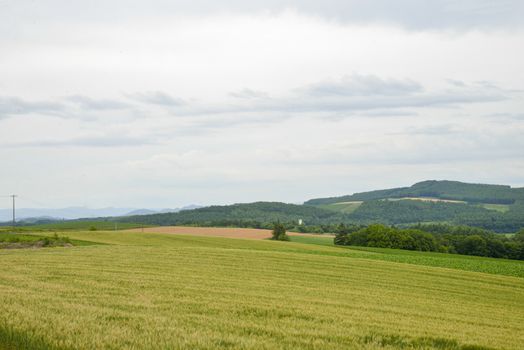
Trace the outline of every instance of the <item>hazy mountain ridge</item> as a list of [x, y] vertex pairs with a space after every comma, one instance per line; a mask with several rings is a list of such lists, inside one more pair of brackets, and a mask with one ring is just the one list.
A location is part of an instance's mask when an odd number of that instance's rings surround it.
[[[32, 222], [45, 220], [49, 221], [66, 220], [73, 220], [81, 218], [115, 217], [135, 215], [144, 215], [162, 213], [168, 213], [194, 209], [201, 207], [196, 205], [190, 205], [179, 208], [149, 209], [108, 207], [104, 208], [71, 207], [63, 208], [16, 208], [16, 221]], [[6, 222], [12, 220], [12, 208], [7, 209], [0, 209], [0, 222]]]

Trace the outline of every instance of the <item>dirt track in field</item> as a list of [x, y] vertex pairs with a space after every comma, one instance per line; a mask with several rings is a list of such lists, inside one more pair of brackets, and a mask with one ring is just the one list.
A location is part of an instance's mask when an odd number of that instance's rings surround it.
[[[166, 226], [159, 227], [152, 227], [141, 229], [132, 229], [126, 231], [133, 232], [164, 233], [167, 234], [180, 234], [200, 236], [209, 236], [233, 238], [254, 239], [266, 239], [271, 237], [271, 230], [243, 228], [225, 228], [203, 227]], [[294, 235], [296, 233], [287, 233], [290, 235]]]

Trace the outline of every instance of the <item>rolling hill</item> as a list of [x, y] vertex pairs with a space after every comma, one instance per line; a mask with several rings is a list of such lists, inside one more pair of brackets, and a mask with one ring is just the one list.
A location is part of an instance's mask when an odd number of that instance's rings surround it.
[[519, 200], [524, 200], [524, 188], [514, 188], [504, 185], [476, 184], [465, 183], [456, 181], [443, 181], [429, 180], [414, 184], [410, 187], [405, 187], [365, 192], [337, 197], [312, 199], [304, 203], [307, 205], [324, 205], [344, 202], [361, 201], [396, 198], [432, 198], [444, 200], [464, 201], [470, 203], [499, 204], [503, 204], [510, 205]]
[[370, 223], [377, 222], [389, 224], [411, 224], [419, 222], [442, 222], [454, 224], [475, 226], [499, 232], [515, 232], [524, 226], [524, 188], [514, 188], [504, 185], [472, 184], [454, 181], [440, 181], [430, 180], [417, 183], [409, 187], [405, 187], [358, 193], [337, 197], [312, 199], [304, 203], [304, 205], [348, 214], [351, 221], [359, 223]]
[[212, 206], [173, 213], [133, 216], [118, 219], [121, 221], [140, 223], [152, 225], [192, 225], [217, 226], [240, 226], [261, 227], [265, 224], [269, 224], [276, 221], [297, 223], [302, 219], [305, 223], [315, 225], [349, 221], [349, 218], [343, 213], [337, 212], [316, 207], [275, 202], [254, 202], [256, 203], [238, 204], [219, 206]]
[[[149, 214], [87, 219], [89, 221], [127, 222], [128, 223], [159, 226], [178, 225], [213, 226], [229, 226], [263, 228], [269, 228], [273, 222], [278, 221], [288, 224], [288, 226], [297, 225], [300, 219], [307, 226], [350, 224], [364, 225], [376, 223], [407, 226], [422, 223], [442, 223], [473, 226], [504, 233], [516, 232], [524, 227], [524, 188], [513, 188], [509, 186], [495, 185], [470, 184], [453, 181], [423, 181], [409, 187], [372, 191], [337, 197], [312, 199], [301, 205], [272, 202], [261, 202], [205, 207], [175, 212]], [[330, 228], [310, 227], [324, 232]]]

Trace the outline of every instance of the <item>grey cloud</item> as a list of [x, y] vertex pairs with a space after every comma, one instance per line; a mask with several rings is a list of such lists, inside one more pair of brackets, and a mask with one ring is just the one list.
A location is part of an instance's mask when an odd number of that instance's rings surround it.
[[350, 76], [345, 76], [337, 81], [328, 81], [314, 84], [305, 88], [305, 93], [312, 96], [371, 96], [375, 95], [392, 96], [409, 94], [423, 91], [421, 84], [411, 80], [383, 79], [373, 75], [365, 75], [355, 74]]
[[131, 99], [138, 101], [142, 103], [149, 104], [164, 106], [173, 107], [177, 107], [185, 105], [185, 101], [179, 98], [173, 97], [166, 93], [159, 91], [151, 91], [153, 92], [135, 93], [137, 94], [127, 95]]
[[380, 110], [369, 111], [360, 113], [358, 114], [363, 116], [370, 117], [399, 117], [412, 116], [416, 116], [420, 115], [416, 112], [403, 110], [396, 110], [386, 109], [382, 110], [378, 109]]
[[241, 90], [236, 92], [231, 92], [229, 95], [236, 98], [245, 99], [266, 98], [270, 97], [269, 96], [268, 94], [262, 91], [258, 91], [245, 88]]
[[77, 95], [73, 95], [75, 96], [70, 96], [65, 99], [75, 104], [81, 108], [87, 110], [112, 110], [128, 108], [129, 104], [114, 100], [106, 99], [93, 99], [89, 97], [85, 96]]
[[466, 87], [466, 86], [465, 82], [458, 80], [451, 79], [447, 79], [447, 82], [453, 86], [458, 87]]
[[[5, 97], [0, 96], [0, 119], [5, 119], [11, 117], [31, 114], [58, 117], [62, 118], [79, 119], [87, 121], [92, 121], [97, 119], [96, 112], [107, 110], [115, 110], [129, 108], [130, 105], [119, 101], [106, 99], [95, 99], [85, 96], [76, 95], [58, 99], [50, 99], [46, 101], [30, 101], [17, 97]], [[94, 114], [89, 112], [95, 112]]]
[[466, 94], [462, 95], [444, 94], [437, 94], [433, 95], [406, 96], [392, 97], [386, 97], [378, 98], [370, 97], [354, 99], [336, 98], [326, 98], [314, 100], [299, 99], [292, 101], [276, 101], [272, 104], [258, 106], [263, 110], [283, 110], [297, 112], [314, 112], [347, 111], [360, 111], [391, 108], [391, 109], [404, 108], [437, 107], [457, 107], [464, 104], [498, 101], [504, 100], [506, 97], [486, 94]]
[[[170, 113], [176, 108], [176, 117], [227, 115], [222, 121], [225, 125], [268, 122], [296, 116], [300, 113], [307, 113], [317, 117], [338, 119], [356, 115], [374, 117], [412, 116], [418, 114], [412, 109], [423, 108], [459, 108], [463, 105], [507, 100], [512, 93], [489, 82], [471, 85], [465, 83], [453, 84], [454, 88], [443, 91], [425, 91], [420, 83], [411, 80], [385, 79], [370, 75], [355, 75], [344, 77], [338, 81], [322, 82], [295, 89], [287, 97], [273, 97], [248, 89], [237, 91], [238, 103], [232, 104], [208, 105], [187, 102], [159, 91], [126, 95], [129, 98], [147, 105], [163, 107]], [[31, 113], [87, 120], [97, 120], [100, 111], [118, 109], [126, 109], [120, 117], [130, 118], [139, 111], [135, 106], [114, 100], [98, 100], [83, 96], [71, 96], [66, 99], [70, 104], [50, 102], [29, 102], [16, 97], [0, 98], [0, 118], [14, 115]], [[71, 109], [71, 102], [82, 109]], [[218, 123], [221, 121], [216, 119], [210, 123]]]
[[63, 140], [43, 140], [27, 142], [4, 144], [3, 147], [12, 147], [16, 148], [21, 147], [84, 147], [113, 148], [114, 147], [133, 147], [158, 144], [158, 142], [147, 137], [133, 137], [110, 135], [105, 136], [81, 137]]
[[497, 120], [504, 119], [508, 120], [513, 120], [520, 121], [520, 120], [524, 121], [524, 113], [494, 113], [486, 115], [486, 117], [491, 118]]
[[[287, 97], [271, 98], [260, 100], [248, 100], [241, 104], [206, 106], [189, 106], [178, 111], [180, 115], [205, 115], [239, 113], [289, 113], [293, 114], [300, 113], [319, 113], [324, 116], [339, 113], [334, 117], [340, 117], [342, 112], [349, 116], [357, 112], [362, 115], [366, 113], [373, 113], [369, 116], [381, 116], [380, 112], [385, 111], [382, 116], [399, 116], [393, 110], [401, 110], [400, 115], [405, 115], [406, 109], [421, 108], [459, 108], [464, 105], [471, 104], [501, 101], [509, 98], [502, 89], [482, 88], [457, 88], [449, 90], [436, 92], [425, 92], [417, 82], [411, 82], [405, 85], [394, 83], [379, 84], [384, 80], [374, 78], [370, 80], [377, 84], [356, 84], [349, 82], [338, 89], [333, 88], [312, 94], [310, 85], [304, 88], [295, 89], [295, 94]], [[358, 95], [344, 94], [347, 86], [361, 86]], [[377, 88], [383, 94], [377, 94]], [[375, 90], [370, 86], [376, 86]]]
[[189, 2], [182, 0], [154, 0], [146, 2], [139, 0], [91, 0], [88, 5], [83, 2], [60, 0], [50, 0], [43, 2], [37, 2], [26, 0], [19, 0], [15, 2], [2, 2], [0, 13], [0, 18], [7, 29], [10, 24], [16, 24], [15, 20], [36, 21], [71, 19], [76, 22], [87, 21], [108, 21], [136, 19], [138, 17], [156, 17], [191, 14], [203, 15], [220, 12], [249, 13], [267, 11], [277, 12], [292, 8], [307, 14], [352, 23], [391, 23], [415, 30], [438, 29], [481, 29], [523, 27], [522, 15], [524, 11], [524, 2], [520, 0], [428, 0], [424, 1], [416, 0], [280, 0], [226, 0], [222, 1], [208, 0], [197, 0]]
[[0, 119], [5, 118], [16, 115], [22, 115], [34, 113], [45, 114], [51, 115], [60, 116], [64, 110], [64, 106], [60, 103], [45, 101], [29, 101], [16, 97], [4, 97], [0, 96]]
[[389, 135], [417, 135], [436, 136], [440, 136], [454, 134], [461, 132], [458, 130], [456, 125], [446, 124], [444, 125], [432, 125], [424, 127], [420, 127], [416, 128], [412, 127], [406, 128], [406, 130], [402, 132], [393, 133], [389, 133]]

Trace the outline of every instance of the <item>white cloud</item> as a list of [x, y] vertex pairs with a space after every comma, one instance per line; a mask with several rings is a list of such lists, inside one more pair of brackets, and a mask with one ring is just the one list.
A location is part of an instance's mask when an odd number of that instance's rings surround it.
[[4, 2], [0, 17], [0, 157], [2, 165], [0, 181], [7, 192], [20, 192], [51, 206], [83, 205], [173, 207], [195, 202], [203, 204], [261, 200], [301, 201], [314, 196], [334, 195], [382, 187], [405, 185], [428, 178], [439, 178], [524, 185], [523, 172], [524, 95], [521, 75], [524, 58], [524, 31], [513, 16], [518, 2], [458, 2], [381, 2], [330, 1], [329, 5], [317, 1], [263, 2], [156, 2], [157, 7], [137, 2], [99, 2], [91, 7], [58, 0], [44, 3]]

